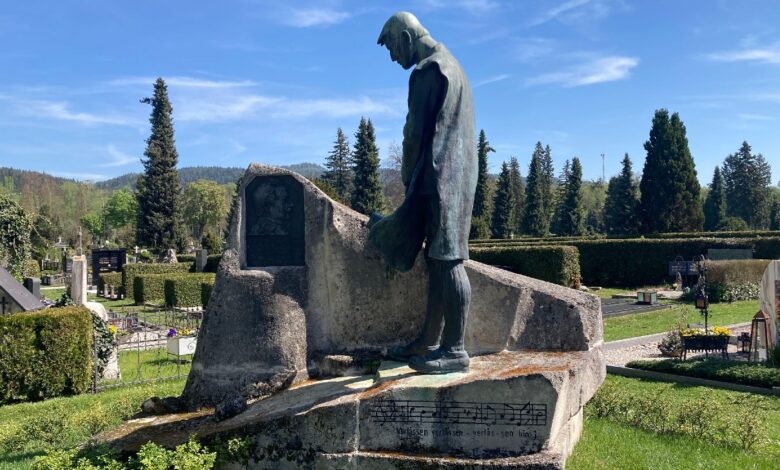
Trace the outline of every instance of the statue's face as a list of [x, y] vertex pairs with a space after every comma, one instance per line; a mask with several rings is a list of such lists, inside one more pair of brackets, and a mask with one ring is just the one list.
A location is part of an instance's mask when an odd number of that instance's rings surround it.
[[407, 69], [411, 68], [414, 65], [413, 52], [410, 35], [405, 30], [403, 33], [396, 36], [385, 44], [389, 51], [391, 60], [398, 63], [402, 68]]

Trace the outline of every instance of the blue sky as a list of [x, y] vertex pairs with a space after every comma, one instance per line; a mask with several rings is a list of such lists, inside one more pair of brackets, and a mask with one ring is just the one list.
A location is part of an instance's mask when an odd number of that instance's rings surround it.
[[773, 165], [773, 182], [780, 181], [780, 1], [659, 0], [655, 1], [576, 0], [521, 1], [459, 0], [270, 2], [264, 1], [44, 1], [2, 2], [0, 16], [0, 165], [44, 171], [55, 175], [96, 180], [140, 170], [150, 108], [138, 101], [151, 94], [154, 79], [160, 75], [168, 81], [181, 166], [206, 165], [245, 166], [254, 161], [276, 164], [323, 162], [340, 125], [351, 138], [362, 114], [373, 119], [383, 159], [391, 142], [401, 143], [408, 76], [375, 41], [384, 21], [397, 10], [414, 12], [435, 39], [445, 43], [462, 64], [473, 86], [478, 129], [483, 127], [497, 152], [490, 156], [491, 172], [512, 154], [520, 159], [524, 175], [535, 141], [551, 145], [557, 168], [569, 157], [581, 157], [586, 179], [601, 177], [601, 152], [606, 155], [606, 177], [617, 173], [623, 153], [629, 152], [639, 172], [654, 109], [662, 107], [681, 113], [701, 182], [709, 183], [714, 166], [746, 140]]

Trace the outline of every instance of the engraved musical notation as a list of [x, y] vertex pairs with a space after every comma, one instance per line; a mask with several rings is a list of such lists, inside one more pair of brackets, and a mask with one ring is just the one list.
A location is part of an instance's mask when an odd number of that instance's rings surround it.
[[477, 424], [511, 426], [545, 426], [547, 422], [547, 405], [540, 403], [482, 403], [379, 399], [370, 409], [370, 421], [383, 425], [389, 423]]

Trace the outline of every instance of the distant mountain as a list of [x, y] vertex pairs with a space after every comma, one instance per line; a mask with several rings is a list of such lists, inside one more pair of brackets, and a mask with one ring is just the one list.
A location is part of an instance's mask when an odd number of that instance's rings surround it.
[[[220, 184], [233, 183], [244, 173], [245, 168], [233, 167], [221, 167], [212, 166], [208, 167], [186, 167], [178, 169], [180, 180], [183, 187], [192, 182], [202, 179], [214, 181]], [[115, 178], [95, 183], [95, 187], [111, 190], [127, 187], [134, 189], [140, 173], [129, 173]], [[298, 173], [309, 179], [317, 178], [321, 176], [326, 169], [320, 165], [313, 163], [301, 163], [281, 167]]]

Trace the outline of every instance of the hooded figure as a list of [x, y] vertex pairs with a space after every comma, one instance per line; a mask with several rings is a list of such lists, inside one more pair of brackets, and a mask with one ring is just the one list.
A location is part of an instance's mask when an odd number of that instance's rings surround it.
[[402, 180], [406, 188], [403, 204], [393, 214], [384, 218], [374, 215], [370, 222], [369, 241], [383, 253], [388, 267], [404, 271], [411, 269], [424, 241], [430, 281], [426, 321], [421, 335], [409, 345], [391, 350], [391, 355], [400, 359], [409, 359], [411, 367], [421, 372], [438, 373], [468, 370], [469, 359], [462, 345], [470, 298], [470, 287], [463, 263], [468, 257], [468, 240], [473, 202], [477, 179], [477, 161], [473, 107], [470, 87], [461, 66], [444, 45], [436, 42], [412, 13], [398, 12], [386, 22], [377, 42], [387, 47], [391, 58], [405, 69], [414, 68], [409, 81], [408, 109], [403, 140]]

